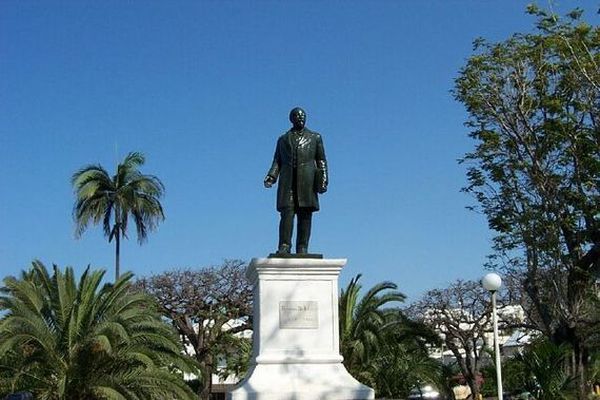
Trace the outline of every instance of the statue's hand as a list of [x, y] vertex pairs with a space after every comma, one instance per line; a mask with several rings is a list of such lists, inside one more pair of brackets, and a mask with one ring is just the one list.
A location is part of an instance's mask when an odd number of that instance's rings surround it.
[[327, 186], [323, 186], [319, 188], [318, 191], [319, 194], [323, 194], [323, 193], [327, 192]]
[[275, 179], [269, 175], [267, 175], [264, 180], [264, 184], [265, 188], [271, 188], [273, 184], [275, 181]]

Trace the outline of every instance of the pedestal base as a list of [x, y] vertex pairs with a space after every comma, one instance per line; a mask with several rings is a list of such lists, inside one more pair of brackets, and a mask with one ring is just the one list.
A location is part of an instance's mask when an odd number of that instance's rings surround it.
[[233, 400], [334, 400], [374, 399], [374, 391], [356, 380], [349, 374], [341, 363], [336, 364], [258, 364], [251, 369], [247, 378], [234, 390], [228, 394], [228, 399]]
[[253, 353], [250, 370], [246, 378], [227, 395], [228, 400], [365, 400], [374, 398], [374, 391], [356, 380], [348, 373], [342, 363], [343, 359], [339, 352], [338, 285], [339, 272], [346, 263], [346, 259], [262, 258], [252, 260], [246, 275], [254, 286], [254, 314]]

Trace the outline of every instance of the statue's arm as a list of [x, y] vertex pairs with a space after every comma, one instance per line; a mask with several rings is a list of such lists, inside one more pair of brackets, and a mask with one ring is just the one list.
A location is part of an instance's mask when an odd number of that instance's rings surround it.
[[269, 188], [276, 182], [279, 175], [280, 167], [280, 163], [279, 146], [277, 144], [272, 164], [264, 180], [264, 187]]
[[317, 188], [319, 193], [325, 193], [327, 190], [329, 179], [327, 164], [323, 142], [322, 138], [319, 134], [317, 137], [317, 145], [315, 159], [317, 168], [320, 170], [320, 174], [322, 174], [322, 182], [319, 188]]

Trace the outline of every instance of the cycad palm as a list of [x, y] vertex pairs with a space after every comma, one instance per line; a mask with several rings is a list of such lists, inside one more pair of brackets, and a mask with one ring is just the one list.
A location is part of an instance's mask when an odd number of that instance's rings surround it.
[[[522, 369], [526, 372], [525, 379], [535, 383], [538, 388], [537, 398], [541, 400], [556, 400], [572, 398], [574, 378], [570, 377], [565, 369], [565, 361], [568, 357], [570, 353], [569, 349], [567, 345], [557, 345], [545, 339], [532, 342], [524, 354], [517, 354], [515, 360], [522, 365]], [[534, 386], [527, 382], [522, 386]]]
[[120, 274], [120, 237], [126, 237], [129, 216], [133, 219], [136, 226], [138, 240], [140, 244], [146, 240], [148, 231], [154, 230], [160, 221], [164, 220], [164, 215], [160, 200], [164, 192], [164, 187], [161, 181], [155, 176], [142, 174], [138, 169], [146, 161], [142, 153], [132, 152], [127, 155], [122, 163], [118, 164], [116, 174], [111, 178], [107, 171], [100, 165], [89, 165], [82, 168], [73, 175], [72, 182], [76, 197], [73, 214], [76, 225], [76, 236], [80, 237], [91, 221], [95, 224], [102, 222], [105, 236], [111, 241], [115, 238], [115, 274], [117, 279]]
[[359, 298], [361, 286], [358, 282], [361, 276], [360, 274], [353, 278], [346, 289], [341, 291], [339, 302], [340, 336], [341, 350], [346, 368], [358, 378], [370, 379], [363, 374], [368, 374], [368, 361], [370, 357], [379, 347], [384, 329], [390, 326], [390, 322], [386, 320], [386, 311], [383, 307], [392, 302], [401, 302], [405, 299], [404, 295], [396, 290], [397, 286], [391, 282], [383, 282], [376, 285], [366, 292], [363, 297]]
[[193, 394], [179, 375], [169, 372], [169, 369], [190, 370], [188, 363], [181, 355], [181, 345], [177, 336], [152, 307], [152, 299], [143, 294], [134, 294], [129, 291], [130, 273], [125, 274], [113, 284], [100, 285], [105, 271], [85, 271], [77, 284], [71, 267], [63, 273], [55, 265], [52, 277], [41, 262], [34, 262], [31, 270], [20, 279], [6, 278], [0, 296], [0, 311], [4, 314], [0, 322], [0, 398], [8, 392], [23, 390], [32, 391], [37, 399], [55, 400], [106, 399], [132, 400], [141, 399], [192, 399]]

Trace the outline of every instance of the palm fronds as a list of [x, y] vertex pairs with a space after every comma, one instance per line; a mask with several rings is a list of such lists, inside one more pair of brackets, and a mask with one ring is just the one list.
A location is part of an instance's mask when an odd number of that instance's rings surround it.
[[82, 168], [73, 175], [71, 181], [75, 194], [75, 202], [73, 210], [73, 218], [76, 224], [75, 231], [76, 237], [81, 237], [90, 224], [102, 224], [104, 233], [110, 243], [114, 238], [116, 249], [116, 277], [119, 278], [119, 249], [121, 237], [127, 238], [128, 221], [131, 217], [135, 223], [138, 242], [142, 244], [147, 238], [148, 232], [155, 230], [160, 222], [164, 219], [164, 212], [159, 199], [164, 195], [164, 185], [156, 176], [143, 174], [137, 169], [146, 162], [142, 153], [132, 152], [118, 165], [116, 174], [111, 177], [107, 171], [100, 165], [89, 165]]
[[37, 398], [53, 400], [64, 399], [139, 399], [192, 398], [193, 394], [180, 376], [181, 372], [194, 370], [189, 360], [181, 356], [181, 343], [172, 328], [162, 321], [151, 298], [143, 294], [129, 292], [131, 273], [124, 274], [114, 283], [102, 284], [104, 272], [86, 269], [77, 283], [72, 268], [66, 268], [64, 272], [54, 265], [52, 276], [41, 262], [35, 260], [29, 273], [21, 279], [6, 277], [0, 295], [0, 312], [4, 313], [0, 321], [0, 396], [19, 390], [32, 391]]

